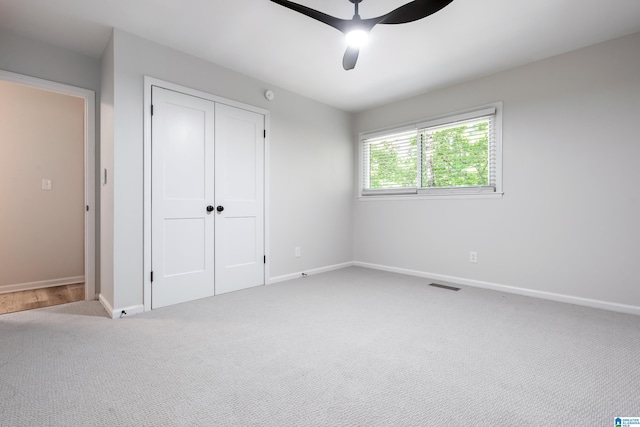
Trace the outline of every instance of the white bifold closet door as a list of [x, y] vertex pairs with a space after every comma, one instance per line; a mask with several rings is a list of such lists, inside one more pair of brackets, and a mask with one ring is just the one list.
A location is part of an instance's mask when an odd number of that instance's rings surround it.
[[152, 123], [152, 309], [164, 306], [264, 284], [264, 115], [153, 86], [152, 93], [153, 112]]
[[216, 118], [215, 140], [216, 154], [215, 167], [216, 217], [215, 250], [215, 276], [216, 280], [215, 293], [219, 294], [264, 284], [264, 115], [221, 104], [216, 104], [215, 112]]

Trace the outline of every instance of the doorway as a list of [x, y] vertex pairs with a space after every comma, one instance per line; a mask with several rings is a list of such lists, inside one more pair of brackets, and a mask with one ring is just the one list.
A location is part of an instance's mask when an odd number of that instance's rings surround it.
[[3, 183], [0, 189], [0, 218], [3, 225], [0, 250], [4, 264], [0, 293], [4, 294], [42, 289], [55, 293], [67, 285], [74, 288], [74, 300], [78, 297], [77, 283], [83, 283], [83, 299], [95, 299], [95, 95], [92, 91], [0, 70], [0, 84], [3, 94], [2, 154], [3, 160], [8, 163], [2, 167]]
[[150, 114], [148, 126], [149, 136], [146, 147], [149, 151], [149, 174], [145, 176], [149, 181], [145, 188], [150, 196], [149, 211], [149, 240], [145, 239], [145, 261], [149, 258], [149, 283], [145, 285], [145, 310], [265, 284], [266, 271], [265, 228], [265, 164], [267, 115], [258, 109], [242, 105], [228, 105], [234, 102], [163, 83], [149, 85]]

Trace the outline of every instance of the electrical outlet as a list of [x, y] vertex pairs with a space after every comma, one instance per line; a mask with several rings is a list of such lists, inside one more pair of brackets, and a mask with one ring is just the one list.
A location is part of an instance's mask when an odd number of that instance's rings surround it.
[[51, 179], [42, 179], [42, 189], [45, 190], [51, 190], [52, 188], [52, 183]]
[[473, 263], [477, 263], [478, 262], [477, 257], [477, 252], [473, 251], [470, 251], [469, 254], [469, 262]]
[[295, 257], [297, 258], [301, 257], [301, 251], [300, 247], [296, 247], [295, 250]]

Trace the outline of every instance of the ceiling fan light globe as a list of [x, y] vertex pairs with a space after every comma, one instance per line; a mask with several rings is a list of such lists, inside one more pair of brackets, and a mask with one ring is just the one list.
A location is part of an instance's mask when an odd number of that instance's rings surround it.
[[345, 38], [348, 45], [352, 47], [358, 47], [358, 48], [363, 46], [367, 43], [369, 35], [367, 31], [361, 29], [357, 29], [351, 31], [346, 34]]

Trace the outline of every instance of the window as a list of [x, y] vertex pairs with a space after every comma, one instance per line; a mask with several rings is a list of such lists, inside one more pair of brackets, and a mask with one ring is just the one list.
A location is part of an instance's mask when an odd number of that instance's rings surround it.
[[361, 134], [362, 154], [362, 196], [401, 195], [476, 195], [501, 194], [501, 102], [486, 107], [373, 133]]

